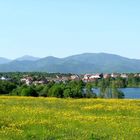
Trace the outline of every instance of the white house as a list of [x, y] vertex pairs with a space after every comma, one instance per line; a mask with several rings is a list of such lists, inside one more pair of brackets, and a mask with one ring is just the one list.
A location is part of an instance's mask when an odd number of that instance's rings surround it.
[[77, 75], [72, 75], [70, 79], [73, 80], [80, 80], [79, 76]]
[[26, 83], [24, 84], [28, 85], [32, 84], [33, 80], [33, 78], [32, 77], [26, 77], [28, 78], [23, 78], [19, 81]]
[[124, 78], [128, 78], [128, 75], [126, 74], [121, 74], [121, 76], [119, 77]]
[[8, 79], [2, 76], [0, 79], [0, 80], [4, 81], [8, 80]]
[[112, 78], [116, 78], [120, 76], [120, 74], [116, 73], [112, 73], [111, 76]]

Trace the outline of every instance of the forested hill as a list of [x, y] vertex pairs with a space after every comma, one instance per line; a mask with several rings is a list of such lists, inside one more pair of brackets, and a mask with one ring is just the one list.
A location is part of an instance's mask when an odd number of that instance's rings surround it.
[[0, 72], [17, 72], [15, 71], [24, 72], [31, 72], [35, 71], [42, 72], [51, 72], [70, 73], [81, 73], [79, 74], [86, 73], [97, 73], [101, 72], [105, 73], [118, 72], [140, 72], [140, 60], [126, 58], [118, 55], [103, 53], [83, 53], [85, 54], [81, 54], [67, 57], [63, 58], [58, 58], [50, 56], [50, 57], [32, 59], [35, 61], [32, 61], [31, 57], [27, 57], [31, 59], [22, 59], [19, 60], [17, 59], [4, 64], [0, 64]]

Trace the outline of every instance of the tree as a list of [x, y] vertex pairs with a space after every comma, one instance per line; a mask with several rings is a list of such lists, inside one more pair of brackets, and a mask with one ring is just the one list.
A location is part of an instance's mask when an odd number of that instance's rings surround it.
[[112, 98], [116, 98], [120, 99], [124, 98], [124, 93], [116, 88], [113, 88], [112, 93]]
[[65, 98], [71, 97], [71, 91], [68, 87], [66, 90], [65, 88], [63, 95], [64, 95], [64, 99]]
[[12, 92], [12, 90], [16, 88], [16, 85], [14, 83], [7, 81], [0, 81], [0, 94], [10, 94], [8, 93]]
[[97, 97], [96, 93], [93, 93], [92, 87], [93, 89], [92, 83], [87, 83], [86, 86], [86, 92], [85, 97], [88, 98], [97, 98]]
[[47, 85], [42, 89], [44, 90], [41, 90], [39, 94], [40, 96], [47, 97], [48, 95], [49, 89], [50, 89], [48, 85]]
[[112, 83], [112, 98], [124, 98], [124, 93], [122, 91], [118, 90], [117, 85], [114, 83], [116, 82]]
[[53, 86], [49, 89], [48, 96], [51, 97], [55, 97], [62, 98], [63, 96], [63, 90], [60, 85], [57, 84]]
[[38, 97], [38, 93], [35, 91], [37, 90], [35, 90], [31, 87], [25, 87], [27, 88], [23, 88], [21, 92], [21, 96], [29, 96]]

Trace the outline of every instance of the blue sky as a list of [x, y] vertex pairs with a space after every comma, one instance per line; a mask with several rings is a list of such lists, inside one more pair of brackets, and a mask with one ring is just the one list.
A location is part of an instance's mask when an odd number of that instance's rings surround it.
[[26, 54], [30, 55], [42, 57], [52, 55], [58, 57], [63, 57], [71, 55], [76, 54], [87, 52], [93, 52], [91, 53], [102, 52], [113, 53], [132, 58], [136, 58], [140, 59], [140, 54], [139, 56], [140, 48], [140, 0], [0, 0], [0, 57], [15, 58]]

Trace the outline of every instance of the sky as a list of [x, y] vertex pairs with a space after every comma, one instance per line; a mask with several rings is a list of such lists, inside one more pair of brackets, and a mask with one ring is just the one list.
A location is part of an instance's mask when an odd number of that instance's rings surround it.
[[92, 53], [96, 53], [101, 52], [117, 54], [123, 56], [131, 58], [135, 58], [140, 59], [140, 4], [140, 0], [0, 0], [0, 57], [4, 57], [13, 59], [25, 55], [30, 55], [38, 57], [54, 56], [59, 57], [64, 57], [68, 56], [87, 52]]

